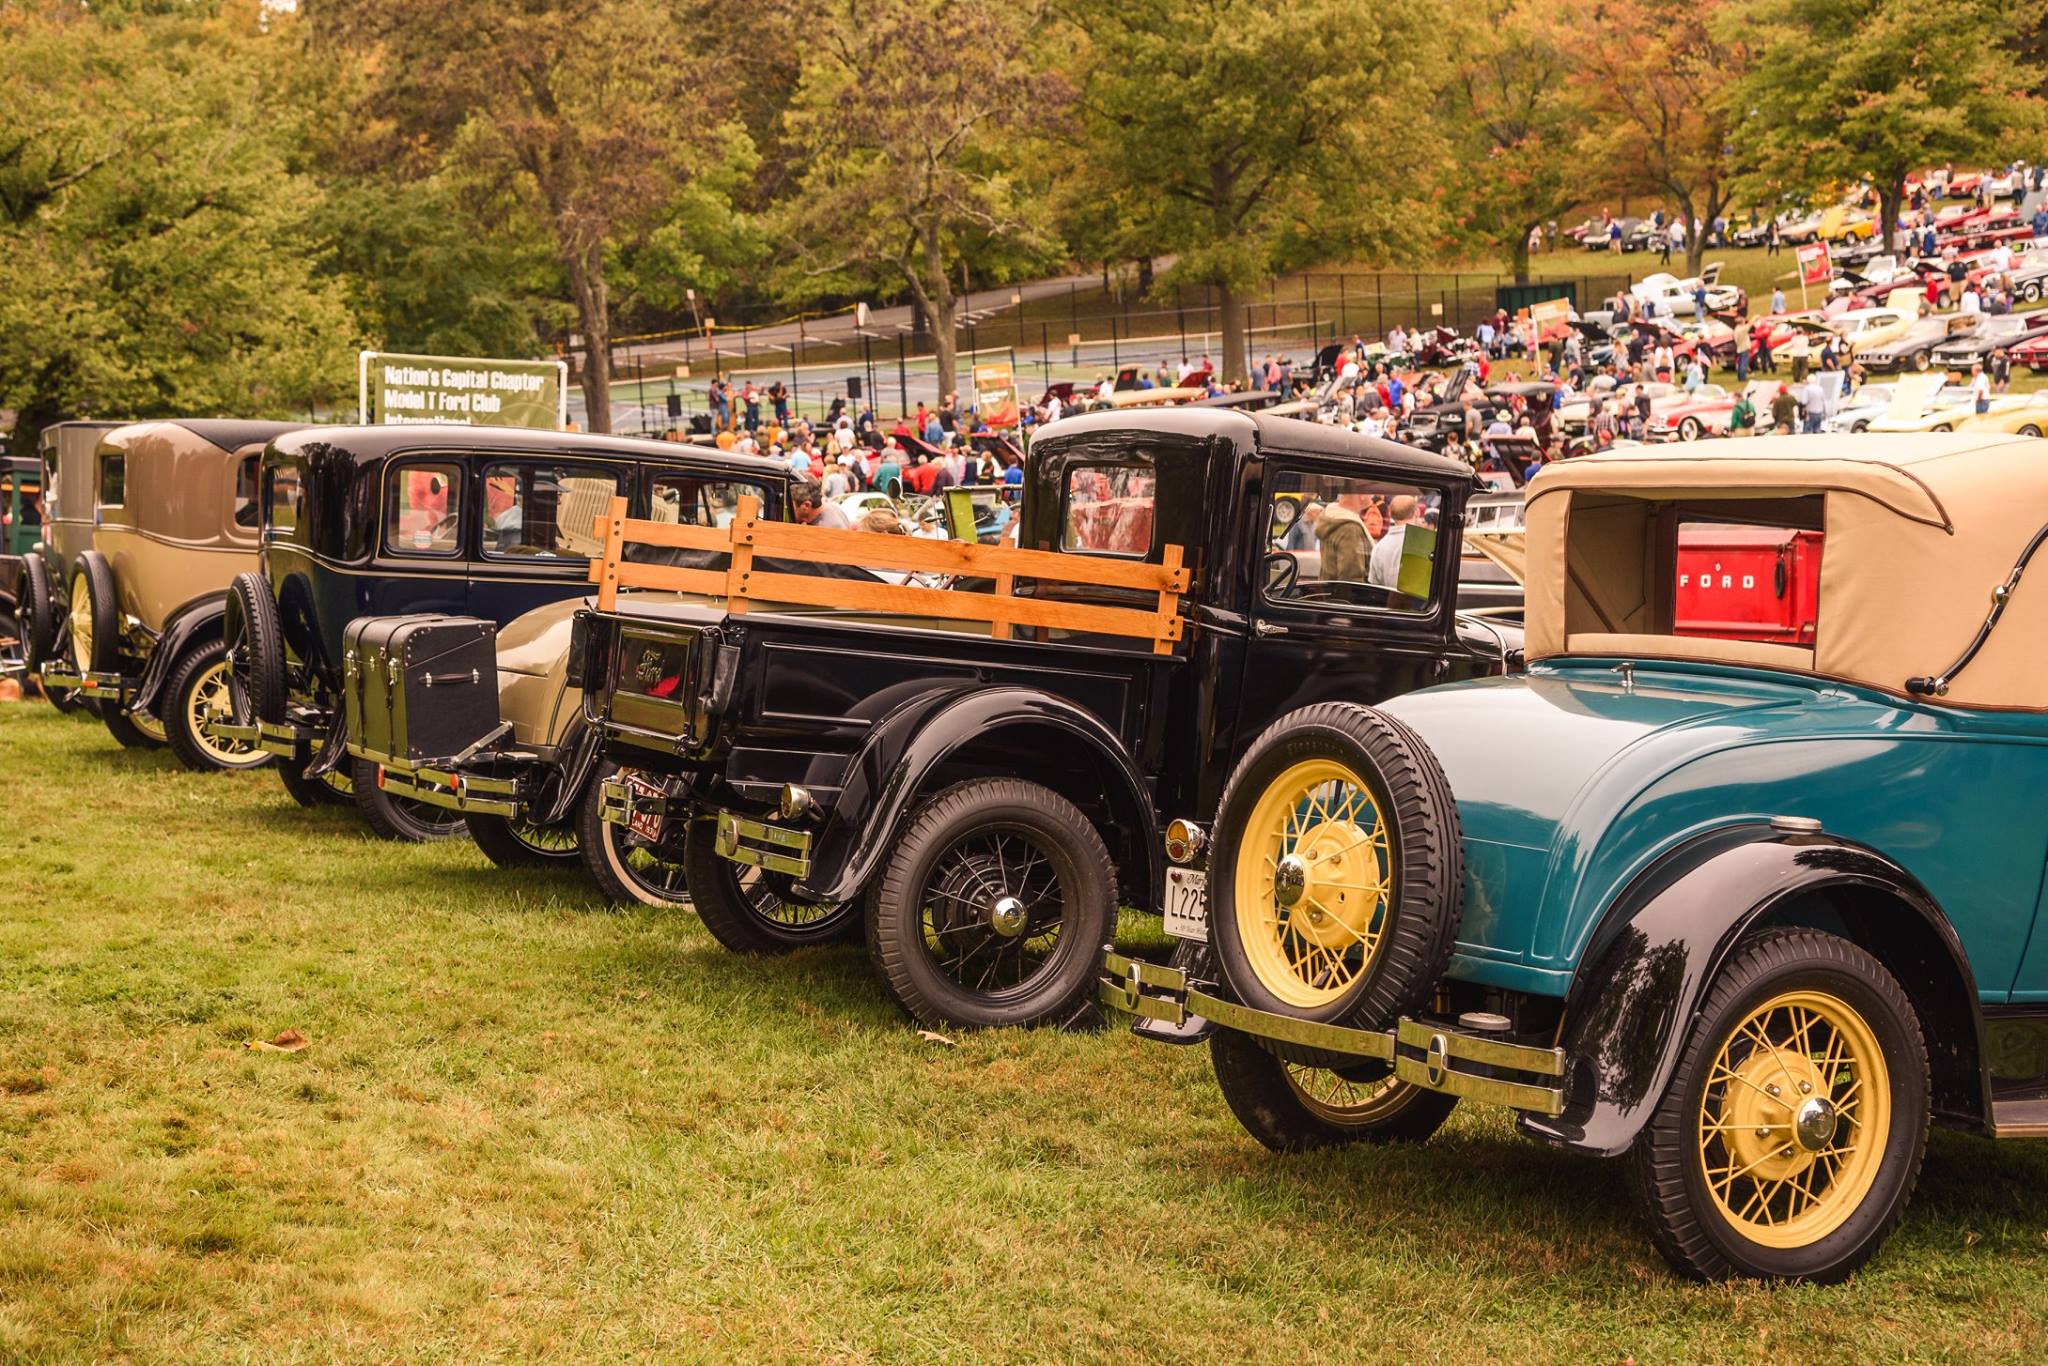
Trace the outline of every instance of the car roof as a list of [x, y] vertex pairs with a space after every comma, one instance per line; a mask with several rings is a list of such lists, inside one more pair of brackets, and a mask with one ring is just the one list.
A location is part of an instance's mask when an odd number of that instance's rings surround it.
[[[1758, 437], [1701, 448], [1646, 447], [1575, 458], [1547, 466], [1531, 483], [1528, 499], [1528, 650], [1530, 659], [1569, 653], [1688, 658], [1796, 669], [1899, 694], [1907, 677], [1932, 676], [1948, 666], [1983, 624], [1987, 586], [2003, 582], [2048, 515], [2048, 463], [2036, 438], [1974, 432], [1949, 434], [1843, 434]], [[1643, 592], [1658, 506], [1731, 521], [1811, 518], [1820, 506], [1826, 545], [1818, 630], [1810, 647], [1679, 638], [1659, 619], [1658, 594]], [[1998, 631], [1944, 700], [1960, 706], [2048, 712], [2048, 593], [2014, 593]]]
[[1353, 459], [1391, 467], [1440, 481], [1446, 478], [1469, 483], [1470, 465], [1409, 445], [1357, 433], [1343, 427], [1263, 411], [1189, 406], [1086, 414], [1062, 419], [1039, 430], [1033, 445], [1051, 439], [1122, 432], [1151, 432], [1185, 438], [1219, 437], [1266, 452]]
[[736, 470], [787, 474], [787, 462], [760, 456], [748, 456], [687, 443], [632, 436], [555, 431], [550, 429], [451, 424], [392, 424], [285, 428], [283, 435], [272, 439], [274, 448], [288, 452], [316, 442], [361, 458], [395, 454], [438, 446], [497, 452], [635, 456], [642, 458], [671, 460], [690, 455], [711, 455]]
[[197, 419], [178, 418], [134, 421], [110, 430], [101, 439], [102, 443], [120, 445], [135, 437], [165, 426], [179, 428], [226, 452], [232, 453], [249, 445], [266, 443], [285, 433], [296, 431], [307, 424], [288, 421], [231, 419]]

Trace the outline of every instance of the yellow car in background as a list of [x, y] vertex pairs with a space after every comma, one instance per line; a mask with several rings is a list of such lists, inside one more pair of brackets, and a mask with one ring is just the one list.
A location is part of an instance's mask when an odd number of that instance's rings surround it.
[[2013, 434], [2038, 438], [2048, 432], [2048, 389], [2025, 395], [2007, 395], [1993, 400], [1993, 410], [1983, 414], [1972, 414], [1955, 426], [1957, 431]]
[[1918, 318], [1917, 311], [1881, 306], [1846, 311], [1825, 321], [1847, 343], [1852, 355], [1882, 346], [1903, 336]]

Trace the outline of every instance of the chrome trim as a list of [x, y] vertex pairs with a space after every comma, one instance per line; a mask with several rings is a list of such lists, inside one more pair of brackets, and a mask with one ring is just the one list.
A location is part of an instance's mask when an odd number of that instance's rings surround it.
[[[384, 792], [464, 814], [488, 814], [516, 820], [522, 815], [515, 780], [462, 774], [426, 765], [418, 766], [377, 754], [351, 742], [344, 747], [350, 755], [378, 764]], [[485, 795], [470, 795], [473, 788]]]
[[1402, 1018], [1392, 1030], [1373, 1031], [1302, 1020], [1237, 1004], [1191, 987], [1183, 971], [1121, 955], [1106, 945], [1096, 999], [1113, 1009], [1178, 1026], [1195, 1017], [1254, 1036], [1331, 1053], [1392, 1062], [1397, 1079], [1424, 1089], [1550, 1116], [1563, 1112], [1563, 1088], [1491, 1075], [1494, 1068], [1530, 1076], [1563, 1078], [1567, 1064], [1563, 1049], [1515, 1044], [1471, 1034], [1450, 1025]]
[[811, 836], [808, 832], [787, 829], [744, 818], [733, 812], [721, 811], [716, 818], [715, 851], [728, 860], [802, 878], [809, 874]]

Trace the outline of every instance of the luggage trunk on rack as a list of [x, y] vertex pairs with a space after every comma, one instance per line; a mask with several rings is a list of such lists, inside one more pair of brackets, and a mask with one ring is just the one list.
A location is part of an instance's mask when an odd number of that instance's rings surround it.
[[499, 725], [494, 623], [477, 618], [430, 614], [357, 618], [344, 631], [344, 680], [346, 723], [354, 743], [372, 754], [411, 763], [452, 758], [492, 733]]

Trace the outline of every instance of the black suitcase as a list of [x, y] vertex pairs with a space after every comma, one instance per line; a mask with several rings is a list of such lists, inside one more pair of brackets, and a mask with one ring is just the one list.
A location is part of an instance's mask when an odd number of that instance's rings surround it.
[[354, 742], [373, 754], [414, 763], [451, 758], [492, 733], [499, 725], [494, 623], [481, 619], [434, 614], [356, 618], [344, 630], [344, 682], [346, 725]]

